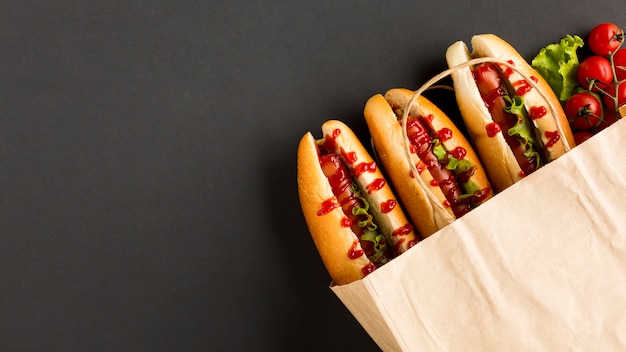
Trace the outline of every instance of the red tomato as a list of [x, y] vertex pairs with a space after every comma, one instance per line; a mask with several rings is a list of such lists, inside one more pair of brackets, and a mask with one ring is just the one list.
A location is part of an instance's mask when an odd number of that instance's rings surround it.
[[593, 136], [593, 133], [585, 131], [578, 131], [580, 132], [575, 132], [573, 135], [576, 145], [578, 145], [585, 141]]
[[608, 109], [607, 109], [602, 120], [598, 125], [595, 132], [597, 133], [597, 132], [601, 131], [610, 126], [617, 120], [615, 112]]
[[607, 85], [613, 82], [613, 74], [610, 61], [605, 57], [594, 55], [583, 60], [579, 65], [577, 73], [577, 78], [580, 85], [589, 90], [596, 91], [599, 89], [605, 89]]
[[566, 101], [564, 108], [565, 113], [571, 126], [575, 129], [580, 130], [589, 130], [595, 127], [598, 122], [602, 119], [602, 106], [601, 102], [594, 94], [587, 92], [581, 92], [573, 95]]
[[614, 56], [613, 57], [613, 61], [615, 68], [617, 80], [621, 81], [622, 80], [626, 79], [626, 48], [622, 48], [615, 52]]
[[590, 32], [588, 38], [588, 44], [591, 51], [596, 54], [602, 56], [606, 56], [615, 51], [620, 45], [624, 39], [623, 31], [616, 25], [612, 23], [601, 23], [593, 28]]
[[618, 84], [617, 95], [615, 95], [616, 92], [613, 84], [607, 86], [606, 91], [607, 94], [603, 94], [603, 98], [605, 105], [615, 111], [615, 102], [614, 100], [616, 96], [617, 102], [618, 107], [626, 104], [626, 82], [622, 82]]

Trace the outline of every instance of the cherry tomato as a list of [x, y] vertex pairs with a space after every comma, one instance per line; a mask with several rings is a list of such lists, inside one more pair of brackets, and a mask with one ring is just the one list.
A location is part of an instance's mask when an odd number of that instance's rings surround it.
[[617, 102], [617, 108], [625, 104], [626, 104], [626, 82], [619, 82], [617, 88], [618, 86], [617, 92], [617, 96], [614, 94], [616, 93], [615, 86], [612, 84], [607, 86], [606, 90], [605, 90], [607, 94], [603, 94], [603, 99], [606, 106], [612, 108], [610, 109], [615, 110], [615, 102], [614, 100], [616, 96]]
[[612, 125], [617, 119], [614, 111], [609, 110], [611, 109], [606, 109], [605, 112], [604, 116], [602, 120], [597, 126], [595, 132], [595, 133], [599, 132]]
[[606, 56], [615, 51], [620, 45], [624, 39], [623, 31], [616, 25], [612, 23], [601, 23], [593, 28], [588, 35], [588, 44], [591, 51], [597, 55]]
[[613, 57], [613, 63], [614, 63], [617, 80], [621, 81], [626, 79], [626, 48], [622, 48], [615, 52], [614, 56]]
[[593, 94], [589, 92], [582, 92], [572, 95], [566, 102], [564, 108], [565, 113], [571, 126], [578, 130], [591, 130], [602, 118], [602, 105], [600, 100]]
[[593, 133], [585, 131], [580, 131], [573, 133], [574, 140], [576, 144], [577, 145], [578, 145], [585, 141], [593, 136]]
[[594, 55], [583, 60], [579, 65], [577, 75], [578, 83], [586, 89], [594, 91], [598, 91], [598, 89], [605, 89], [607, 85], [613, 82], [613, 74], [610, 61], [605, 57]]

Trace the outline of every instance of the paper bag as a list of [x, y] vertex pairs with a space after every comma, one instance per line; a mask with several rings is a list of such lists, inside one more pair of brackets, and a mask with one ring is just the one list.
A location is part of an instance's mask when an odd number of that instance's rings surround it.
[[506, 190], [360, 281], [331, 288], [379, 346], [384, 351], [626, 351], [626, 121], [622, 120]]

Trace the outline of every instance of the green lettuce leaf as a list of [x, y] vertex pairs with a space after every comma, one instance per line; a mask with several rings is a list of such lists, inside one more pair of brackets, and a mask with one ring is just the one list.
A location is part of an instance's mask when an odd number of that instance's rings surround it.
[[469, 197], [473, 197], [476, 193], [477, 192], [481, 190], [481, 189], [478, 184], [477, 184], [473, 181], [470, 180], [469, 182], [463, 184], [463, 186], [466, 192], [461, 198], [462, 199]]
[[388, 249], [385, 237], [380, 231], [377, 224], [374, 221], [373, 215], [370, 212], [370, 206], [366, 198], [362, 196], [358, 187], [355, 183], [351, 183], [351, 188], [356, 198], [362, 202], [363, 207], [355, 206], [352, 210], [353, 215], [359, 215], [363, 220], [358, 221], [357, 225], [362, 228], [364, 232], [359, 241], [367, 241], [372, 242], [375, 253], [368, 258], [377, 265], [381, 265], [387, 263], [389, 259], [385, 255]]
[[433, 152], [439, 161], [441, 161], [445, 160], [447, 153], [447, 152], [443, 145], [441, 144], [437, 138], [432, 141], [433, 145], [434, 143]]
[[367, 241], [372, 242], [375, 250], [375, 254], [369, 257], [370, 260], [378, 265], [384, 264], [388, 262], [389, 258], [384, 257], [384, 253], [388, 250], [385, 237], [377, 231], [366, 230], [361, 237], [361, 241]]
[[517, 138], [520, 142], [520, 143], [526, 147], [525, 156], [530, 158], [534, 157], [539, 168], [541, 159], [536, 147], [537, 143], [533, 130], [528, 118], [525, 118], [524, 99], [520, 96], [516, 96], [512, 98], [505, 96], [505, 98], [509, 105], [504, 109], [517, 117], [517, 123], [507, 131], [509, 135]]
[[536, 57], [532, 60], [531, 65], [549, 84], [559, 99], [563, 102], [569, 98], [578, 84], [576, 75], [579, 64], [579, 61], [576, 50], [584, 45], [583, 40], [578, 36], [566, 35], [559, 43], [551, 44], [540, 50]]
[[448, 163], [446, 167], [447, 169], [455, 172], [455, 174], [458, 174], [466, 172], [475, 166], [472, 162], [466, 159], [458, 159], [451, 156]]
[[[438, 140], [434, 140], [435, 145], [433, 148], [433, 152], [440, 161], [444, 161], [447, 157], [446, 169], [453, 171], [455, 175], [465, 173], [476, 167], [472, 162], [466, 159], [458, 159], [447, 153], [443, 145]], [[476, 192], [480, 191], [482, 189], [473, 181], [470, 180], [462, 185], [463, 194], [461, 195], [461, 199], [465, 199], [474, 196]]]
[[438, 139], [434, 139], [433, 142], [435, 144], [433, 148], [433, 152], [439, 161], [445, 162], [446, 168], [447, 169], [454, 172], [456, 174], [467, 171], [467, 170], [474, 165], [470, 161], [463, 159], [464, 160], [458, 159], [449, 154], [443, 145]]
[[354, 192], [355, 197], [362, 201], [363, 207], [355, 206], [352, 210], [353, 215], [360, 215], [364, 217], [364, 219], [358, 222], [358, 226], [362, 228], [366, 228], [371, 231], [376, 231], [378, 227], [374, 222], [373, 216], [369, 212], [369, 208], [370, 206], [368, 201], [361, 194], [359, 190], [357, 185], [353, 183], [351, 186], [351, 190]]

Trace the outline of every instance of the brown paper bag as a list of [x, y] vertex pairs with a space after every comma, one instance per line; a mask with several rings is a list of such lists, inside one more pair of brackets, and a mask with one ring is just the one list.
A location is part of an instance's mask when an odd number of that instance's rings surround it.
[[622, 120], [506, 190], [360, 281], [331, 288], [379, 346], [386, 351], [626, 351], [626, 121]]

